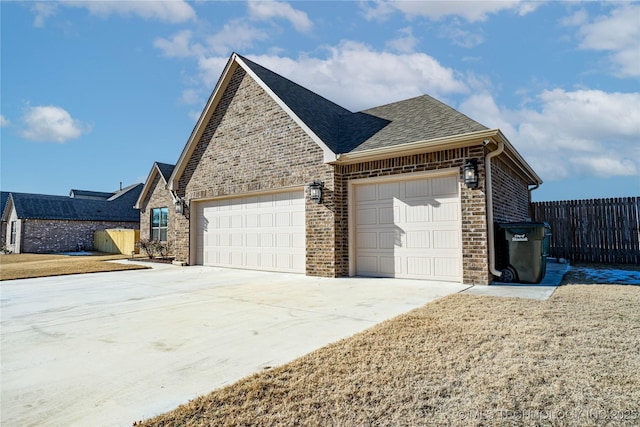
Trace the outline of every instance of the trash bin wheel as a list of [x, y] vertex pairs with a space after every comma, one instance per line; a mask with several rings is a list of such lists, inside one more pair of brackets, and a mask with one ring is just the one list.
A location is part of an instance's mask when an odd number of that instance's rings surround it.
[[504, 269], [503, 269], [501, 273], [502, 273], [499, 280], [504, 283], [510, 283], [517, 280], [517, 275], [515, 269], [512, 267], [508, 267]]

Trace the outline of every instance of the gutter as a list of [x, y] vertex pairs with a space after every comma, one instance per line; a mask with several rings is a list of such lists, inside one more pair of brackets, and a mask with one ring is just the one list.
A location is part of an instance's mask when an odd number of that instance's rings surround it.
[[486, 171], [485, 182], [487, 203], [486, 201], [487, 209], [487, 226], [489, 250], [489, 269], [491, 274], [498, 277], [502, 276], [502, 272], [496, 269], [495, 264], [495, 244], [493, 212], [492, 187], [491, 170], [491, 159], [499, 155], [504, 151], [505, 145], [503, 141], [500, 141], [497, 149], [487, 154], [485, 158], [485, 167]]

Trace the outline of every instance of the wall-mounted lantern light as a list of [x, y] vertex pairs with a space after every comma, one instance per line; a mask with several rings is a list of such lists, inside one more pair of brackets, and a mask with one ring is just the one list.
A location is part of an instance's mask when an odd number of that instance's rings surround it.
[[474, 159], [469, 159], [465, 164], [463, 169], [464, 175], [464, 182], [467, 188], [474, 189], [478, 187], [478, 174], [477, 161]]
[[321, 203], [323, 182], [319, 181], [320, 180], [315, 180], [315, 181], [309, 184], [308, 183], [309, 192], [309, 196], [310, 200], [318, 204]]
[[183, 214], [184, 210], [184, 200], [180, 198], [176, 198], [174, 202], [175, 213], [178, 214]]

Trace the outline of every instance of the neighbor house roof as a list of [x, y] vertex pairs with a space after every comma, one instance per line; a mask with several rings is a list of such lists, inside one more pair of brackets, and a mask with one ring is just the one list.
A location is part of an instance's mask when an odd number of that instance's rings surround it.
[[[451, 137], [459, 147], [465, 144], [477, 144], [479, 138], [491, 138], [494, 143], [506, 142], [507, 152], [516, 151], [497, 129], [492, 130], [428, 95], [424, 95], [354, 113], [341, 106], [234, 52], [230, 58], [186, 144], [167, 184], [168, 189], [173, 190], [220, 100], [235, 70], [240, 67], [256, 81], [265, 91], [323, 150], [325, 163], [340, 163], [351, 157], [361, 158], [369, 152], [376, 156], [384, 150], [386, 156], [405, 150], [410, 145], [413, 150], [447, 148]], [[541, 183], [540, 179], [516, 152], [512, 157], [516, 158], [517, 167], [522, 168], [532, 184]]]
[[[155, 162], [154, 163], [144, 184], [144, 186], [138, 197], [134, 205], [136, 209], [140, 209], [141, 205], [143, 201], [147, 196], [151, 188], [157, 174], [164, 183], [164, 188], [166, 188], [166, 184], [168, 183], [169, 179], [173, 172], [175, 165], [165, 163]], [[174, 197], [172, 193], [172, 198]]]
[[4, 210], [5, 207], [9, 198], [9, 196], [10, 192], [2, 191], [0, 191], [0, 216], [3, 214]]
[[79, 220], [100, 221], [135, 222], [139, 221], [139, 212], [133, 206], [142, 189], [143, 184], [136, 184], [114, 193], [109, 193], [112, 197], [108, 200], [88, 199], [63, 196], [11, 192], [9, 196], [9, 201], [15, 209], [18, 218], [23, 219]]

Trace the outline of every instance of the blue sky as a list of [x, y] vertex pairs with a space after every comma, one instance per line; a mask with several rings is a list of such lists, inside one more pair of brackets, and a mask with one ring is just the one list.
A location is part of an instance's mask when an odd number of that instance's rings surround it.
[[175, 163], [230, 54], [235, 51], [354, 111], [428, 93], [487, 126], [500, 129], [545, 181], [533, 194], [534, 201], [640, 195], [640, 2], [478, 1], [360, 1], [258, 2], [110, 1], [0, 2], [1, 24], [1, 159], [0, 184], [1, 190], [50, 194], [68, 194], [70, 188], [112, 192], [122, 185], [144, 181], [154, 161]]

